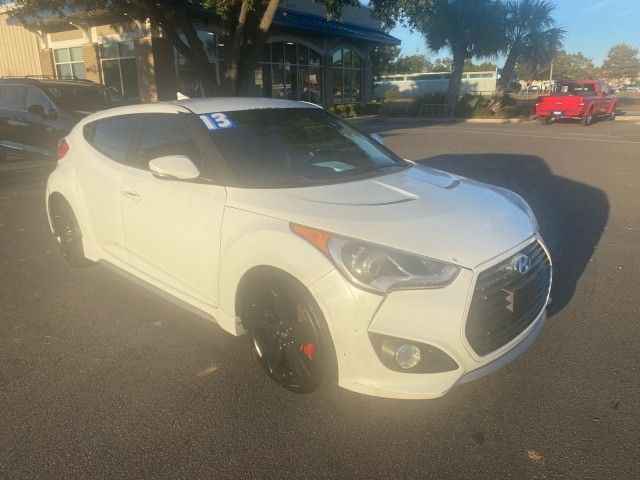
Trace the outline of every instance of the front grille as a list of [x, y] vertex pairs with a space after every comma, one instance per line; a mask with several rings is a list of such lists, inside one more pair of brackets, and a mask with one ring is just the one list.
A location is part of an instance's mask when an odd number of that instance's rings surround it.
[[[545, 306], [550, 287], [551, 275], [551, 266], [549, 258], [540, 243], [536, 241], [508, 259], [480, 273], [477, 280], [466, 324], [466, 334], [468, 342], [478, 355], [483, 356], [503, 346], [523, 332], [537, 317]], [[513, 270], [511, 263], [514, 257], [520, 254], [527, 255], [532, 263], [528, 273], [523, 275]]]

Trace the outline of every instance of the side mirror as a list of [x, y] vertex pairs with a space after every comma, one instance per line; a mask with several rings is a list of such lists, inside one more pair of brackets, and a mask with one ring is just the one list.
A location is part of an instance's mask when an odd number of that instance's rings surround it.
[[41, 117], [45, 117], [47, 115], [43, 106], [39, 104], [33, 104], [28, 107], [27, 110], [29, 113], [41, 116]]
[[384, 144], [384, 141], [381, 135], [377, 133], [372, 133], [370, 136], [376, 141], [381, 144]]
[[187, 156], [181, 155], [169, 155], [152, 159], [149, 163], [149, 170], [158, 178], [165, 179], [190, 180], [198, 178], [200, 174], [199, 170]]

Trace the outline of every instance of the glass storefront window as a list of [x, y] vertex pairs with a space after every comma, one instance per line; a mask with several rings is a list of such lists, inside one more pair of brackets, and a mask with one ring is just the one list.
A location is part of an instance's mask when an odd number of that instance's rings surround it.
[[134, 41], [125, 41], [100, 44], [100, 54], [102, 69], [103, 81], [104, 85], [113, 88], [127, 98], [134, 99], [139, 97], [137, 74], [135, 62], [134, 47]]
[[355, 51], [347, 49], [341, 49], [333, 53], [333, 76], [334, 104], [347, 103], [358, 103], [362, 101], [362, 86], [363, 82], [362, 63], [362, 59]]
[[322, 104], [322, 55], [306, 46], [289, 42], [275, 42], [268, 45], [264, 57], [271, 61], [262, 61], [256, 76], [256, 87], [261, 88], [263, 96], [275, 98], [283, 98], [306, 101], [318, 104]]
[[54, 59], [56, 74], [57, 78], [64, 79], [74, 78], [81, 79], [86, 79], [86, 74], [83, 57], [82, 47], [73, 47], [69, 48], [54, 49]]

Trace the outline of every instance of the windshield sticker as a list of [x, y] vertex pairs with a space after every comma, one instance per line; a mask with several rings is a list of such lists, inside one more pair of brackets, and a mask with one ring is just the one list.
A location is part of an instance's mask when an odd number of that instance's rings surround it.
[[350, 170], [355, 168], [354, 166], [338, 161], [329, 161], [323, 162], [313, 164], [314, 166], [321, 167], [330, 168], [336, 172], [340, 172]]
[[203, 114], [199, 116], [199, 117], [209, 131], [217, 130], [222, 129], [233, 128], [236, 126], [232, 120], [224, 113], [217, 112], [219, 113], [213, 113]]

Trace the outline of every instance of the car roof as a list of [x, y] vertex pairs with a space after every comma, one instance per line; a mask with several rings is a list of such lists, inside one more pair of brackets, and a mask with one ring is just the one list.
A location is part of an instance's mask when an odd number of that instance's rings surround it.
[[60, 86], [65, 85], [88, 86], [95, 86], [100, 87], [102, 85], [89, 80], [75, 79], [57, 79], [37, 77], [33, 77], [25, 76], [27, 77], [13, 76], [0, 77], [0, 83], [11, 84], [19, 84], [40, 85], [45, 86], [56, 85]]
[[320, 106], [307, 102], [259, 97], [209, 97], [205, 98], [186, 99], [167, 102], [168, 103], [180, 106], [198, 114], [214, 112], [225, 112], [243, 110], [281, 108], [321, 108]]
[[257, 97], [209, 97], [203, 98], [178, 100], [153, 103], [144, 103], [111, 108], [100, 111], [86, 117], [76, 124], [80, 127], [94, 121], [114, 116], [150, 113], [175, 113], [179, 112], [200, 114], [207, 113], [257, 109], [282, 108], [323, 108], [312, 103], [288, 100], [273, 99]]

